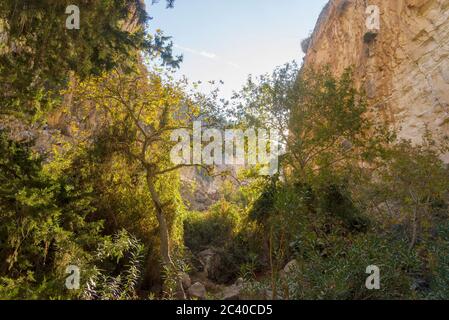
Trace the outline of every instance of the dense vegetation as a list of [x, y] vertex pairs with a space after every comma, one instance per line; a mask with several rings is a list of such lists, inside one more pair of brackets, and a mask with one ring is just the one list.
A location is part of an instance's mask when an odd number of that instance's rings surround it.
[[[419, 145], [397, 139], [394, 133], [368, 105], [363, 93], [355, 87], [350, 70], [335, 76], [326, 67], [316, 70], [300, 69], [292, 62], [258, 79], [250, 78], [225, 111], [213, 92], [208, 96], [191, 91], [186, 81], [174, 81], [171, 73], [181, 60], [172, 56], [170, 40], [161, 33], [151, 36], [144, 31], [148, 18], [139, 0], [84, 1], [81, 35], [64, 29], [66, 1], [5, 1], [0, 4], [0, 22], [6, 38], [0, 49], [0, 299], [137, 299], [186, 298], [185, 276], [226, 286], [241, 278], [244, 284], [239, 297], [262, 299], [448, 299], [449, 247], [449, 226], [448, 207], [449, 169], [439, 158], [449, 150], [445, 141], [436, 142], [429, 131]], [[216, 128], [278, 128], [285, 153], [281, 156], [279, 173], [271, 177], [259, 176], [253, 167], [231, 173], [221, 172], [220, 198], [205, 212], [192, 211], [182, 196], [181, 165], [172, 165], [169, 154], [175, 144], [170, 136], [175, 129], [191, 127], [197, 118]], [[377, 265], [381, 272], [381, 290], [369, 290], [365, 287], [366, 267]], [[81, 274], [79, 288], [72, 290], [66, 286], [68, 266], [77, 266]], [[212, 269], [206, 271], [201, 256], [206, 249], [218, 257]], [[201, 175], [215, 180], [218, 175], [211, 167], [201, 167]], [[129, 21], [137, 22], [135, 27], [126, 30], [122, 27]], [[160, 67], [152, 69], [145, 62], [160, 62]]]

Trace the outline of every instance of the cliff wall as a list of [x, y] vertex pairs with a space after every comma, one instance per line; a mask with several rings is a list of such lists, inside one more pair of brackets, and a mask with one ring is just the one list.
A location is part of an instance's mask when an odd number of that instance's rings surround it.
[[[314, 31], [308, 43], [304, 65], [315, 67], [328, 64], [336, 74], [340, 74], [346, 67], [353, 66], [356, 83], [365, 90], [372, 107], [380, 110], [388, 122], [398, 130], [400, 137], [419, 142], [427, 126], [437, 139], [449, 135], [449, 0], [331, 0], [322, 11]], [[366, 22], [371, 13], [365, 11], [372, 5], [379, 7], [380, 19], [380, 28], [374, 32], [368, 28]]]

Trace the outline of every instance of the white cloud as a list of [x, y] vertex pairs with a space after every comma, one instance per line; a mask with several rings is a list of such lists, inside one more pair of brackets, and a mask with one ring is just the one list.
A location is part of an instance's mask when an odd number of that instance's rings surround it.
[[231, 61], [223, 61], [217, 54], [202, 50], [198, 50], [188, 47], [186, 47], [175, 44], [174, 47], [181, 50], [192, 54], [201, 56], [205, 58], [218, 61], [222, 63], [224, 63], [236, 69], [240, 69], [241, 67], [237, 64]]
[[205, 57], [207, 58], [214, 59], [218, 56], [216, 54], [207, 52], [205, 51], [201, 51], [200, 54], [200, 55]]
[[174, 47], [186, 52], [192, 53], [193, 54], [202, 56], [209, 59], [213, 59], [217, 58], [217, 56], [216, 54], [205, 51], [201, 51], [197, 50], [191, 48], [178, 45], [175, 44]]
[[228, 61], [227, 64], [232, 67], [238, 69], [242, 68], [237, 64], [231, 61]]

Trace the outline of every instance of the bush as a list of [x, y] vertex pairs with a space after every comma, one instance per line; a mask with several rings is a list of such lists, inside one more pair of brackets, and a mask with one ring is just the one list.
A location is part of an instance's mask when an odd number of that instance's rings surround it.
[[195, 212], [188, 214], [184, 222], [184, 243], [192, 252], [197, 253], [209, 247], [222, 247], [228, 244], [234, 237], [238, 230], [240, 222], [240, 213], [236, 207], [226, 202], [221, 202], [212, 207], [207, 213]]
[[430, 288], [430, 292], [426, 293], [425, 297], [431, 299], [441, 299], [445, 300], [449, 299], [449, 228], [449, 224], [447, 221], [438, 227], [436, 239], [430, 244], [429, 253]]
[[71, 174], [64, 174], [64, 163], [55, 160], [52, 164], [44, 163], [42, 158], [31, 150], [32, 143], [11, 141], [6, 133], [0, 131], [0, 277], [5, 288], [0, 293], [2, 299], [15, 298], [25, 299], [44, 298], [59, 298], [69, 296], [64, 287], [65, 269], [70, 264], [81, 265], [91, 259], [91, 249], [104, 238], [100, 233], [102, 226], [101, 221], [88, 221], [93, 212], [91, 190], [88, 185], [82, 189], [77, 188]]
[[[416, 293], [412, 290], [413, 276], [420, 268], [420, 263], [416, 254], [409, 251], [406, 244], [377, 236], [373, 235], [365, 235], [350, 239], [340, 239], [324, 254], [317, 252], [312, 252], [308, 258], [300, 261], [300, 267], [290, 276], [286, 280], [290, 299], [357, 299], [361, 300], [370, 299], [406, 299], [416, 297]], [[364, 272], [369, 265], [374, 265], [380, 268], [381, 285], [380, 290], [368, 290], [365, 286], [366, 279], [369, 275]]]
[[310, 37], [306, 38], [301, 41], [301, 46], [303, 53], [307, 54], [308, 50], [309, 49], [312, 38]]
[[[372, 235], [358, 235], [355, 239], [334, 238], [333, 245], [324, 252], [310, 251], [306, 257], [302, 256], [297, 257], [298, 265], [287, 274], [283, 273], [276, 273], [274, 278], [266, 278], [261, 281], [254, 281], [247, 283], [244, 293], [253, 299], [272, 299], [274, 294], [277, 299], [298, 300], [350, 300], [383, 299], [410, 299], [418, 297], [413, 288], [415, 282], [414, 275], [421, 269], [421, 264], [417, 255], [409, 251], [404, 243]], [[368, 276], [365, 272], [369, 265], [374, 265], [380, 267], [380, 290], [368, 290], [365, 285]]]
[[[239, 276], [243, 265], [253, 264], [261, 250], [260, 237], [255, 236], [254, 224], [249, 223], [245, 217], [244, 212], [237, 207], [223, 200], [210, 209], [208, 213], [193, 213], [188, 215], [184, 222], [184, 233], [185, 245], [195, 254], [207, 248], [213, 248], [220, 256], [220, 264], [211, 279], [220, 283], [226, 283], [231, 282]], [[261, 269], [259, 265], [254, 269]]]
[[266, 187], [252, 207], [249, 216], [262, 226], [266, 234], [270, 233], [273, 248], [277, 255], [279, 266], [287, 262], [288, 258], [295, 254], [309, 250], [321, 250], [321, 240], [326, 238], [330, 232], [339, 232], [342, 237], [354, 232], [366, 232], [370, 224], [369, 219], [362, 214], [360, 209], [353, 202], [350, 193], [345, 186], [331, 185], [326, 184], [314, 186], [302, 182], [289, 183], [281, 182], [275, 183], [271, 182]]

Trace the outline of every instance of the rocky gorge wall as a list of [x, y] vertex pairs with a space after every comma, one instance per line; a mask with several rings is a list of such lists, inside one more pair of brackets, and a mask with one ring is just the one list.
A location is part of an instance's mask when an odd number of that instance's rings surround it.
[[[322, 12], [313, 33], [306, 43], [304, 63], [305, 67], [315, 67], [329, 64], [334, 74], [340, 74], [346, 67], [353, 66], [356, 84], [365, 90], [371, 107], [380, 110], [386, 121], [399, 130], [399, 137], [419, 142], [427, 126], [437, 139], [449, 136], [449, 0], [330, 0]], [[370, 32], [366, 23], [369, 14], [365, 11], [372, 5], [376, 5], [380, 10], [380, 29], [374, 33]], [[449, 155], [445, 160], [449, 161]]]

